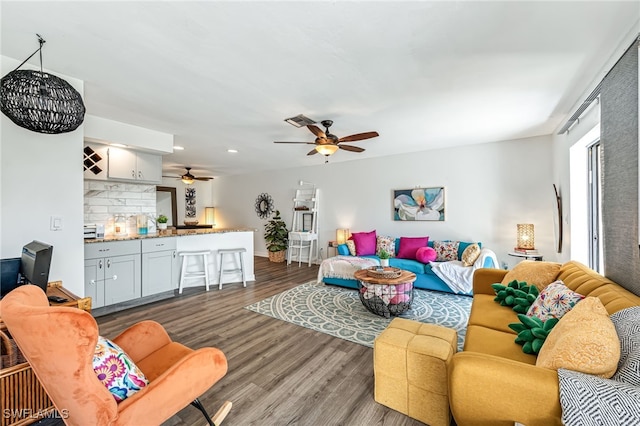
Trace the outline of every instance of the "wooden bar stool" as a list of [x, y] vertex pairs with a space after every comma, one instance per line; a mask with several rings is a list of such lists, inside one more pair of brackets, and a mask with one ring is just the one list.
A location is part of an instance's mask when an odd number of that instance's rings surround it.
[[[243, 287], [246, 287], [246, 279], [244, 267], [244, 254], [247, 250], [244, 248], [233, 248], [231, 249], [222, 249], [218, 250], [220, 257], [219, 268], [220, 266], [219, 277], [219, 288], [221, 291], [223, 282], [222, 281], [223, 274], [228, 273], [236, 273], [240, 272], [242, 276]], [[239, 268], [224, 270], [224, 256], [229, 255], [233, 256], [233, 260], [235, 260], [235, 254], [238, 254], [240, 267]]]
[[[200, 251], [186, 251], [177, 253], [182, 257], [182, 263], [180, 280], [179, 285], [179, 294], [182, 293], [184, 281], [187, 279], [200, 278], [204, 278], [205, 282], [206, 290], [209, 291], [209, 286], [208, 261], [208, 257], [211, 253], [210, 249]], [[191, 272], [187, 271], [189, 260], [190, 257], [200, 258], [202, 259], [203, 269], [201, 270]]]

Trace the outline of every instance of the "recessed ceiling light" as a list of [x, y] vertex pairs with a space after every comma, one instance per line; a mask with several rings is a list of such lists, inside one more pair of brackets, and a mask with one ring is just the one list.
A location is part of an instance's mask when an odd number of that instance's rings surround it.
[[184, 150], [184, 147], [175, 145], [173, 146], [173, 150]]
[[234, 149], [228, 149], [227, 152], [232, 153], [238, 153], [238, 150]]
[[116, 147], [126, 148], [127, 146], [127, 145], [119, 143], [112, 143], [109, 145]]

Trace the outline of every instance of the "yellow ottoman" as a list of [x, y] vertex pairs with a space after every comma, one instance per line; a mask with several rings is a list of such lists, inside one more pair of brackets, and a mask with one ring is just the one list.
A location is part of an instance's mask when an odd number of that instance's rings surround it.
[[389, 325], [374, 341], [374, 364], [375, 386], [374, 396], [377, 402], [427, 424], [431, 426], [449, 426], [451, 417], [449, 406], [449, 395], [447, 369], [457, 349], [457, 334], [455, 330], [435, 325], [399, 318], [395, 318]]

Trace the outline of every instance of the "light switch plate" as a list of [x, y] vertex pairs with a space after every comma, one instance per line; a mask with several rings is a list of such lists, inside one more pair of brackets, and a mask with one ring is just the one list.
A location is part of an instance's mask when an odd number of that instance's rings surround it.
[[50, 221], [50, 230], [53, 231], [59, 231], [63, 229], [63, 221], [62, 217], [56, 216], [51, 216]]

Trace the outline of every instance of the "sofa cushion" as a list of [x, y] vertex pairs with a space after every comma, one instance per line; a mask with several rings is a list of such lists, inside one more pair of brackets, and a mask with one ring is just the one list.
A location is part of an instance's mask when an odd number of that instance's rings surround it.
[[482, 243], [480, 242], [471, 242], [459, 241], [458, 250], [458, 259], [461, 260], [462, 256], [462, 255], [468, 246], [472, 244], [478, 244], [479, 248], [482, 249]]
[[494, 300], [494, 296], [483, 294], [474, 294], [473, 301], [468, 322], [469, 325], [477, 325], [513, 334], [511, 339], [515, 339], [515, 332], [509, 328], [507, 324], [518, 321], [517, 315], [513, 310], [508, 307], [499, 306]]
[[584, 299], [584, 296], [571, 290], [560, 280], [550, 284], [543, 289], [529, 308], [526, 315], [530, 317], [536, 317], [544, 321], [553, 318], [561, 318], [575, 306], [579, 302]]
[[[468, 325], [467, 332], [465, 338], [464, 351], [476, 352], [495, 356], [521, 362], [535, 366], [536, 360], [535, 355], [525, 354], [522, 350], [521, 346], [515, 343], [515, 334], [512, 332], [504, 332], [476, 325]], [[497, 308], [494, 302], [494, 309]]]
[[418, 249], [422, 247], [426, 247], [430, 237], [400, 237], [399, 250], [396, 255], [396, 257], [404, 259], [409, 259], [416, 260], [416, 253]]
[[395, 258], [389, 259], [389, 266], [395, 267], [412, 272], [416, 274], [425, 274], [425, 265], [415, 260]]
[[422, 263], [426, 264], [435, 261], [437, 257], [437, 255], [434, 249], [430, 247], [420, 247], [416, 252], [416, 260]]
[[620, 357], [620, 344], [617, 333], [608, 313], [599, 299], [594, 297], [587, 297], [579, 303], [561, 319], [549, 334], [538, 355], [536, 366], [557, 370], [563, 368], [608, 378], [612, 376], [616, 371]]
[[339, 255], [343, 255], [347, 256], [350, 255], [350, 252], [347, 244], [345, 243], [346, 244], [341, 244], [337, 246], [337, 254]]
[[560, 263], [532, 261], [525, 260], [519, 263], [510, 271], [505, 275], [501, 283], [505, 285], [514, 280], [523, 281], [530, 285], [533, 284], [541, 290], [549, 284], [555, 281], [560, 271]]
[[463, 252], [460, 258], [464, 266], [469, 266], [473, 265], [480, 255], [481, 247], [476, 243], [467, 246], [467, 247]]
[[355, 242], [351, 239], [349, 240], [347, 240], [346, 243], [345, 243], [348, 249], [349, 254], [352, 256], [356, 256], [356, 251]]
[[458, 251], [459, 241], [452, 242], [444, 241], [434, 241], [433, 247], [436, 252], [437, 256], [436, 261], [451, 261], [458, 260]]
[[93, 358], [93, 368], [100, 382], [109, 390], [116, 401], [118, 402], [122, 401], [136, 393], [143, 388], [149, 383], [141, 369], [137, 367], [126, 353], [117, 345], [110, 340], [99, 335]]
[[376, 232], [374, 229], [373, 231], [367, 232], [353, 233], [352, 237], [355, 244], [356, 256], [372, 255], [376, 255], [376, 245], [377, 243]]
[[382, 236], [378, 235], [377, 237], [376, 252], [379, 256], [380, 251], [383, 250], [387, 252], [391, 257], [396, 257], [395, 242], [395, 238], [387, 236]]

